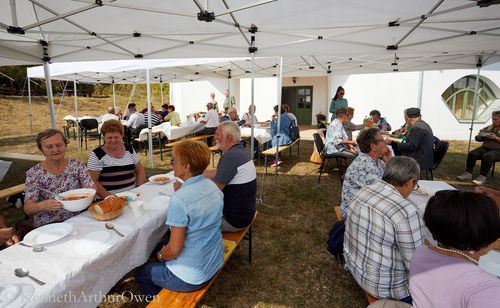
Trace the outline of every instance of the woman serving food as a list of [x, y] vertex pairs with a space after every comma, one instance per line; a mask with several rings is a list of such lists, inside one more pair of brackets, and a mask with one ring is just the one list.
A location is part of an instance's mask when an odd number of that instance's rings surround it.
[[45, 157], [45, 160], [29, 169], [26, 174], [26, 191], [24, 208], [24, 212], [28, 215], [33, 215], [34, 221], [34, 227], [39, 227], [46, 224], [63, 221], [80, 213], [64, 210], [61, 202], [55, 199], [55, 195], [69, 190], [81, 188], [96, 188], [84, 164], [80, 160], [68, 159], [65, 158], [65, 152], [68, 141], [60, 131], [56, 129], [47, 129], [38, 134], [36, 141], [39, 149]]
[[101, 198], [142, 185], [145, 181], [145, 172], [143, 167], [133, 148], [123, 143], [124, 129], [120, 121], [116, 120], [108, 120], [101, 126], [101, 132], [104, 137], [104, 145], [93, 150], [89, 157], [88, 163], [88, 167], [90, 175], [95, 182], [97, 189], [97, 193]]

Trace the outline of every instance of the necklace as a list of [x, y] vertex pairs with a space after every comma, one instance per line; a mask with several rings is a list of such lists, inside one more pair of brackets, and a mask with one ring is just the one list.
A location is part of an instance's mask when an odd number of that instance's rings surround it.
[[455, 253], [460, 255], [471, 261], [477, 265], [479, 265], [479, 262], [468, 255], [462, 252], [457, 250], [444, 248], [437, 245], [433, 247], [437, 248], [436, 249], [444, 251], [449, 252]]

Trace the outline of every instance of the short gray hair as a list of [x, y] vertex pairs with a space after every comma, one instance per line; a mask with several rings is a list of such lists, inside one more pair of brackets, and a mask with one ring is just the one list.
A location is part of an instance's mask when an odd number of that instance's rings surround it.
[[411, 179], [419, 180], [420, 174], [420, 167], [416, 161], [412, 158], [404, 156], [393, 157], [387, 164], [382, 180], [386, 182], [395, 186], [402, 186], [406, 183]]
[[241, 139], [241, 134], [239, 126], [234, 122], [230, 121], [224, 121], [219, 124], [219, 125], [222, 129], [224, 137], [228, 135], [232, 136], [233, 140], [238, 141], [242, 140]]

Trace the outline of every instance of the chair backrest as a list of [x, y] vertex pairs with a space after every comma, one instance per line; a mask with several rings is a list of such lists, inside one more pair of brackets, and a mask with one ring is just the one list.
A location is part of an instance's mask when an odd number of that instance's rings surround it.
[[432, 170], [436, 169], [439, 165], [443, 159], [449, 147], [449, 143], [446, 141], [444, 141], [440, 140], [435, 147], [434, 152], [434, 164]]
[[90, 130], [97, 129], [98, 127], [98, 123], [97, 119], [83, 119], [79, 121], [81, 127], [86, 130]]
[[322, 139], [318, 133], [314, 133], [313, 135], [314, 141], [315, 146], [318, 153], [321, 155], [323, 154], [324, 144]]
[[139, 136], [141, 131], [145, 128], [148, 128], [148, 124], [144, 123], [146, 124], [142, 124], [137, 127], [134, 131], [134, 133], [135, 133], [133, 137], [135, 138]]

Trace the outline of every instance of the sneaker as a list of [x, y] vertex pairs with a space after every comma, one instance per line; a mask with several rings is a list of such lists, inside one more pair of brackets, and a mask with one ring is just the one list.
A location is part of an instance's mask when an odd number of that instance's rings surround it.
[[281, 165], [282, 163], [283, 162], [279, 160], [277, 161], [272, 161], [270, 165], [271, 167], [275, 167]]
[[472, 180], [472, 174], [468, 172], [465, 172], [465, 173], [459, 176], [457, 176], [457, 179], [461, 181], [468, 181]]
[[485, 176], [481, 175], [479, 175], [476, 179], [472, 181], [474, 184], [479, 185], [484, 185], [487, 179]]

